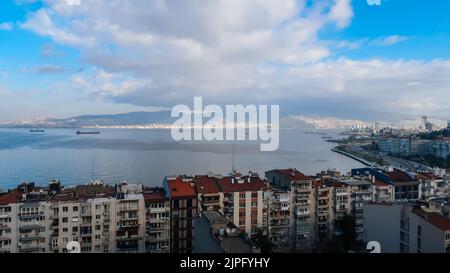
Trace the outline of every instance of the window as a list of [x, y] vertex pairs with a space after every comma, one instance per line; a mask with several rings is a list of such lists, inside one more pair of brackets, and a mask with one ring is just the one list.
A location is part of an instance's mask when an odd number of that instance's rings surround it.
[[239, 198], [241, 199], [245, 199], [246, 198], [246, 194], [245, 193], [241, 193], [240, 195], [239, 193]]
[[68, 243], [68, 238], [66, 237], [63, 238], [63, 243]]
[[72, 227], [72, 232], [78, 232], [78, 227]]
[[99, 215], [97, 215], [95, 216], [96, 220], [100, 220], [101, 216]]
[[257, 202], [251, 202], [251, 206], [253, 207], [257, 207]]
[[95, 228], [95, 230], [100, 230], [101, 228], [101, 226], [100, 225], [96, 225]]
[[450, 233], [448, 234], [446, 234], [445, 239], [446, 241], [450, 241]]
[[97, 210], [101, 210], [101, 205], [96, 205], [95, 208]]
[[418, 225], [417, 230], [417, 236], [421, 236], [421, 227], [422, 226]]
[[63, 223], [68, 223], [68, 217], [63, 217], [62, 220]]
[[241, 208], [245, 208], [245, 203], [239, 203], [239, 207]]
[[420, 249], [421, 247], [421, 238], [417, 238], [417, 248]]
[[73, 210], [74, 212], [78, 212], [78, 206], [73, 206]]
[[98, 240], [102, 239], [101, 238], [101, 236], [99, 235], [95, 235], [95, 239]]
[[66, 207], [63, 207], [63, 212], [68, 212], [68, 207], [64, 206]]

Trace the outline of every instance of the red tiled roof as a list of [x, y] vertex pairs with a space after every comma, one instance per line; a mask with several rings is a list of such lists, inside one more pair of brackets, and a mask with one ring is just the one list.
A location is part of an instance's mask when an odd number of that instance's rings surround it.
[[415, 180], [409, 176], [406, 172], [398, 170], [394, 170], [394, 171], [387, 172], [388, 175], [392, 181], [397, 182], [407, 182]]
[[248, 182], [249, 176], [244, 176], [239, 180], [243, 182], [239, 182], [235, 180], [233, 184], [232, 181], [232, 177], [223, 177], [222, 179], [218, 179], [218, 182], [219, 186], [223, 192], [231, 192], [250, 191], [254, 191], [263, 190], [265, 187], [265, 185], [259, 177], [252, 177], [250, 178], [250, 182]]
[[218, 185], [217, 186], [216, 178], [210, 177], [206, 175], [203, 175], [199, 176], [195, 176], [194, 181], [197, 192], [198, 193], [203, 193], [210, 194], [219, 193], [220, 189]]
[[164, 202], [166, 199], [166, 194], [164, 188], [160, 187], [145, 187], [143, 192], [144, 200], [147, 202]]
[[167, 180], [167, 182], [169, 193], [172, 198], [195, 197], [196, 193], [194, 187], [190, 185], [192, 184], [190, 182], [186, 182], [182, 181], [181, 177], [178, 177], [174, 180]]
[[21, 200], [22, 195], [20, 191], [17, 189], [15, 189], [11, 191], [0, 196], [0, 205], [5, 205], [15, 203], [19, 203]]
[[329, 187], [339, 188], [344, 187], [346, 187], [346, 185], [343, 185], [345, 184], [339, 182], [334, 179], [330, 179], [326, 178], [324, 180], [324, 184]]
[[374, 185], [376, 186], [385, 187], [383, 186], [387, 186], [390, 185], [381, 180], [377, 179], [375, 179]]
[[277, 171], [282, 175], [286, 177], [291, 181], [302, 180], [310, 180], [310, 178], [299, 171], [295, 169], [279, 169], [275, 170]]
[[439, 177], [438, 177], [432, 173], [417, 173], [417, 179], [422, 180], [432, 180], [439, 179]]
[[424, 211], [420, 208], [414, 208], [414, 213], [424, 219], [430, 223], [443, 231], [449, 231], [450, 229], [450, 219], [447, 218], [437, 213], [428, 213]]

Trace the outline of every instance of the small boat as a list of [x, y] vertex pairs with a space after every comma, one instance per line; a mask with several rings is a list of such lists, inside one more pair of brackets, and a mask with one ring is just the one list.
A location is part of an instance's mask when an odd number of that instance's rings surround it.
[[100, 134], [100, 132], [98, 131], [79, 131], [79, 130], [75, 133], [79, 135], [82, 134]]
[[45, 132], [45, 130], [43, 129], [30, 129], [30, 132], [37, 133]]

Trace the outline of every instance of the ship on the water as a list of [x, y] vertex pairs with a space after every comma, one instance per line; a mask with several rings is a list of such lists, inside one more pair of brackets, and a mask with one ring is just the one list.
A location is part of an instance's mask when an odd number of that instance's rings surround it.
[[100, 132], [98, 131], [81, 131], [79, 130], [75, 133], [79, 135], [82, 134], [100, 134]]
[[30, 129], [30, 132], [37, 133], [45, 132], [45, 130], [43, 129]]

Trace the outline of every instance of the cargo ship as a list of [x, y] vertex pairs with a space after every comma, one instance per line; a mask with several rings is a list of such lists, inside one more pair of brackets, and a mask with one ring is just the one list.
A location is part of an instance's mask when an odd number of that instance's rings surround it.
[[79, 131], [79, 130], [75, 133], [79, 135], [82, 134], [100, 134], [100, 132], [98, 131]]
[[38, 133], [45, 132], [45, 130], [43, 129], [30, 129], [30, 132], [36, 133], [40, 132]]

